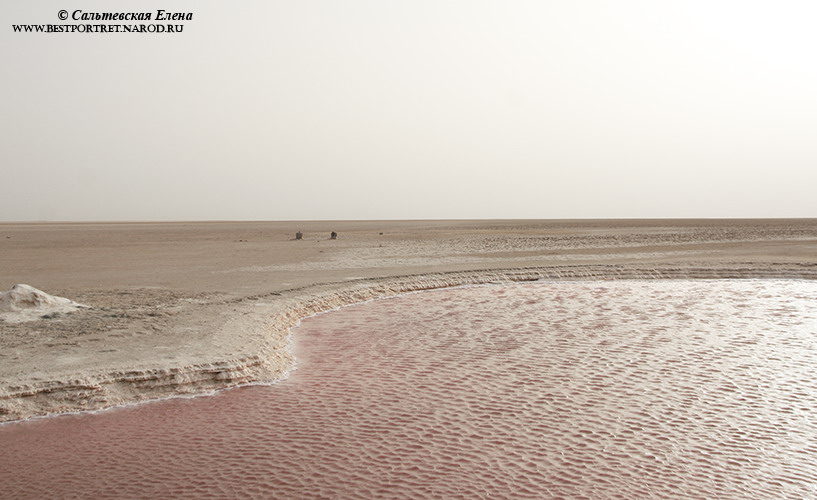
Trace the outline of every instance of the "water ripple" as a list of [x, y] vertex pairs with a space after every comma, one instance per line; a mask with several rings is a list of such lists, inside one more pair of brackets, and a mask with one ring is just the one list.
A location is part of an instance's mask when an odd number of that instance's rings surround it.
[[371, 302], [308, 319], [295, 332], [299, 369], [277, 386], [238, 389], [207, 398], [170, 401], [93, 415], [71, 416], [0, 427], [0, 495], [4, 498], [92, 497], [267, 498], [814, 498], [817, 492], [817, 284], [800, 281], [663, 281], [553, 282], [451, 289]]

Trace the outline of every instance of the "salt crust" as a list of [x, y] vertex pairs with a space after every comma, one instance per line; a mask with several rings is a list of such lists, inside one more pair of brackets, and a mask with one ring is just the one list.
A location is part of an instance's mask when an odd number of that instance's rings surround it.
[[9, 290], [5, 292], [0, 292], [0, 320], [12, 323], [17, 323], [36, 320], [45, 317], [54, 317], [61, 314], [69, 313], [88, 306], [74, 302], [66, 298], [50, 295], [29, 285], [23, 284], [16, 284]]
[[134, 368], [111, 371], [90, 371], [52, 380], [23, 381], [0, 388], [0, 421], [11, 421], [52, 414], [96, 410], [164, 398], [211, 393], [215, 390], [246, 385], [268, 383], [285, 378], [296, 364], [292, 354], [290, 328], [297, 325], [302, 318], [347, 305], [411, 292], [457, 286], [547, 280], [683, 279], [817, 279], [817, 267], [794, 264], [767, 264], [762, 266], [727, 264], [692, 266], [592, 265], [562, 266], [438, 273], [384, 278], [363, 279], [351, 282], [320, 284], [294, 289], [284, 293], [275, 292], [245, 298], [249, 301], [269, 298], [274, 302], [259, 308], [251, 302], [235, 310], [235, 317], [216, 335], [234, 335], [237, 331], [248, 332], [251, 340], [239, 353], [213, 352], [199, 363], [144, 369], [138, 368], [139, 360], [134, 360]]

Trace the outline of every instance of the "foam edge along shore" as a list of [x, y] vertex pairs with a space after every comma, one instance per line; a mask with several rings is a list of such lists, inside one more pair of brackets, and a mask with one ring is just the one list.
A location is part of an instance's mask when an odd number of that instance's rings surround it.
[[[93, 411], [167, 398], [206, 395], [221, 389], [258, 384], [268, 384], [285, 379], [296, 364], [291, 347], [291, 330], [305, 317], [356, 303], [413, 292], [458, 286], [548, 280], [691, 279], [817, 279], [817, 264], [761, 264], [747, 263], [684, 265], [574, 265], [465, 271], [409, 275], [317, 284], [285, 291], [245, 297], [238, 311], [217, 335], [229, 335], [237, 331], [245, 332], [251, 340], [238, 352], [210, 352], [199, 362], [170, 366], [146, 368], [150, 363], [135, 359], [121, 369], [105, 371], [88, 370], [65, 376], [35, 380], [5, 381], [0, 388], [0, 423], [59, 414]], [[265, 298], [273, 300], [268, 306], [249, 308], [254, 301]]]

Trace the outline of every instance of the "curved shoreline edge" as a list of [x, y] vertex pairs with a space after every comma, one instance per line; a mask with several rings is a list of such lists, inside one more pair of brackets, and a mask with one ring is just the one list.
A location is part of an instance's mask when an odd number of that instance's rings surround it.
[[[273, 383], [286, 377], [296, 363], [290, 348], [290, 329], [308, 316], [364, 301], [395, 296], [404, 293], [469, 285], [550, 280], [695, 279], [794, 279], [817, 280], [817, 264], [809, 263], [746, 263], [684, 265], [608, 264], [552, 266], [444, 272], [361, 279], [350, 281], [316, 284], [284, 291], [245, 297], [232, 303], [234, 314], [229, 322], [212, 335], [202, 335], [202, 342], [218, 346], [217, 340], [241, 332], [245, 343], [239, 352], [219, 352], [216, 348], [198, 363], [144, 368], [152, 364], [147, 360], [133, 359], [130, 366], [115, 370], [94, 371], [91, 366], [87, 372], [63, 374], [50, 380], [19, 381], [0, 388], [0, 422], [11, 422], [36, 417], [97, 410], [178, 396], [204, 395], [222, 389], [253, 384]], [[257, 301], [266, 299], [274, 302], [257, 308]]]

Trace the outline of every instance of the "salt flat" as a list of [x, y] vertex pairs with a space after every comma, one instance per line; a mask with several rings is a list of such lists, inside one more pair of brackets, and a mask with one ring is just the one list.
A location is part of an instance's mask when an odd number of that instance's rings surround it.
[[[251, 382], [272, 380], [285, 376], [292, 363], [286, 331], [303, 316], [358, 301], [408, 291], [471, 283], [549, 279], [682, 278], [817, 278], [817, 219], [767, 220], [605, 220], [557, 221], [513, 220], [467, 221], [372, 221], [0, 224], [0, 292], [22, 283], [91, 307], [22, 323], [0, 322], [0, 421], [50, 413], [96, 408], [177, 394], [196, 393]], [[337, 241], [329, 238], [331, 230], [339, 234]], [[303, 240], [295, 240], [295, 232], [302, 231]]]

